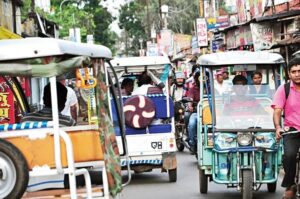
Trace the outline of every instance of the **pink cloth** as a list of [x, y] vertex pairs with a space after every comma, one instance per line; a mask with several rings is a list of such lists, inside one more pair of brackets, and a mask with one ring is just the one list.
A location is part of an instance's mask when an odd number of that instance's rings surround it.
[[286, 100], [285, 94], [284, 85], [281, 85], [277, 90], [274, 96], [273, 102], [271, 106], [273, 109], [276, 108], [280, 108], [284, 109], [285, 113], [283, 114], [285, 115], [284, 122], [284, 126], [293, 127], [297, 129], [298, 130], [300, 130], [300, 92], [296, 91], [296, 90], [292, 81], [291, 84], [290, 91], [288, 99]]

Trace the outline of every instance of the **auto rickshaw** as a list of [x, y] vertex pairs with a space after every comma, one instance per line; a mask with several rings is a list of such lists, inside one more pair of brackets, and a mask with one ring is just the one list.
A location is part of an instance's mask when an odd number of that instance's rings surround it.
[[[45, 198], [65, 197], [75, 199], [79, 197], [92, 198], [108, 198], [116, 196], [122, 189], [122, 181], [119, 150], [116, 144], [115, 133], [109, 115], [107, 96], [113, 91], [107, 88], [110, 81], [115, 77], [105, 76], [105, 64], [112, 59], [112, 52], [105, 46], [78, 43], [50, 38], [27, 38], [18, 40], [0, 40], [0, 65], [1, 85], [5, 85], [0, 94], [0, 107], [2, 116], [9, 113], [8, 122], [0, 126], [0, 198], [14, 199], [21, 198]], [[87, 90], [89, 119], [85, 122], [79, 118], [76, 126], [61, 127], [59, 123], [59, 116], [57, 100], [57, 93], [62, 91], [56, 89], [57, 76], [67, 77], [75, 81], [77, 90]], [[52, 121], [36, 121], [20, 123], [20, 118], [31, 112], [36, 111], [38, 106], [33, 106], [34, 98], [40, 97], [39, 92], [43, 89], [33, 89], [44, 82], [50, 82], [51, 87]], [[22, 77], [27, 79], [31, 85], [31, 93], [26, 96], [21, 81]], [[127, 152], [125, 136], [121, 128], [119, 136], [123, 143], [122, 148], [123, 156]], [[121, 113], [119, 102], [116, 98], [110, 98], [116, 105], [117, 114]], [[101, 185], [92, 183], [94, 177], [100, 178]], [[123, 126], [123, 113], [118, 118], [119, 126]], [[77, 176], [83, 176], [83, 185], [79, 186]], [[68, 187], [63, 185], [68, 180]], [[89, 174], [93, 171], [95, 176]]]
[[[160, 56], [154, 56], [152, 57], [140, 57], [114, 58], [111, 62], [119, 80], [116, 84], [120, 84], [124, 79], [128, 78], [134, 80], [134, 88], [132, 94], [126, 95], [122, 93], [120, 95], [123, 102], [123, 108], [125, 116], [125, 126], [126, 138], [128, 145], [128, 151], [129, 161], [122, 157], [121, 162], [122, 168], [129, 162], [131, 170], [137, 173], [152, 171], [152, 169], [159, 168], [164, 172], [168, 172], [169, 182], [175, 182], [177, 178], [176, 146], [174, 118], [174, 107], [173, 102], [169, 94], [169, 74], [171, 70], [170, 62], [168, 57]], [[142, 75], [146, 73], [148, 77], [150, 77], [153, 83], [144, 94], [134, 94], [136, 89], [140, 88], [137, 84], [141, 83]], [[117, 132], [117, 137], [118, 145], [121, 145], [121, 138]], [[115, 110], [113, 102], [111, 103], [114, 117]]]
[[[209, 180], [219, 184], [227, 185], [228, 188], [235, 188], [242, 193], [242, 199], [252, 199], [253, 191], [258, 191], [262, 184], [267, 184], [267, 188], [269, 192], [275, 192], [278, 175], [281, 166], [282, 146], [276, 143], [275, 134], [272, 117], [273, 113], [271, 106], [273, 94], [283, 80], [284, 74], [284, 61], [281, 55], [275, 53], [263, 52], [235, 51], [229, 51], [204, 55], [199, 57], [198, 63], [201, 67], [200, 84], [200, 101], [197, 108], [198, 120], [197, 132], [198, 144], [198, 163], [200, 187], [200, 193], [207, 193]], [[216, 80], [216, 75], [221, 75], [225, 71], [230, 73], [229, 79], [223, 81], [222, 88]], [[251, 76], [258, 71], [262, 76], [262, 81], [260, 85], [254, 85]], [[239, 84], [237, 79], [243, 79], [247, 84]]]

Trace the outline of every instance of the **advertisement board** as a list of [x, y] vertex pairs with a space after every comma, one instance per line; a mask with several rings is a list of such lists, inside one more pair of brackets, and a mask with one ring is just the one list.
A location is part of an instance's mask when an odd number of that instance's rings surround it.
[[251, 30], [251, 32], [253, 40], [254, 50], [256, 51], [270, 49], [270, 48], [275, 42], [275, 37], [274, 33], [279, 32], [280, 32], [280, 27], [277, 23], [277, 25], [269, 23], [261, 23], [259, 24], [253, 23], [250, 24]]
[[149, 43], [148, 45], [147, 43], [147, 49], [146, 56], [159, 56], [159, 52], [158, 45], [155, 43], [151, 44], [153, 43]]
[[164, 53], [168, 55], [173, 53], [173, 34], [171, 30], [161, 30], [159, 37], [157, 37], [158, 48], [159, 48], [160, 53]]
[[204, 18], [197, 18], [196, 22], [197, 38], [198, 42], [198, 46], [201, 47], [208, 46], [207, 28], [206, 19]]
[[192, 35], [180, 34], [174, 34], [173, 38], [174, 52], [176, 54], [180, 52], [184, 49], [189, 49], [191, 48], [192, 40]]

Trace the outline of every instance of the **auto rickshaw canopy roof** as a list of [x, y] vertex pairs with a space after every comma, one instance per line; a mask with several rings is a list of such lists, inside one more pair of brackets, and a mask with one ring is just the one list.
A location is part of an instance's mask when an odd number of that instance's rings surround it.
[[202, 66], [215, 66], [232, 65], [236, 65], [255, 64], [276, 64], [283, 63], [285, 62], [283, 58], [280, 54], [267, 52], [263, 51], [252, 52], [250, 51], [229, 51], [225, 52], [222, 52], [210, 54], [203, 55], [198, 58], [197, 63]]
[[117, 72], [126, 70], [128, 73], [133, 72], [141, 72], [145, 70], [145, 68], [149, 69], [150, 70], [162, 70], [164, 69], [166, 64], [171, 64], [171, 63], [168, 57], [164, 56], [150, 56], [148, 57], [134, 57], [118, 58], [114, 58], [114, 59], [110, 61], [116, 72]]
[[87, 66], [90, 62], [90, 58], [97, 58], [112, 59], [112, 52], [107, 47], [100, 45], [77, 43], [69, 41], [51, 38], [28, 38], [24, 39], [20, 39], [0, 40], [0, 75], [22, 76], [41, 77], [47, 77], [60, 75], [65, 73], [72, 69], [82, 66]]

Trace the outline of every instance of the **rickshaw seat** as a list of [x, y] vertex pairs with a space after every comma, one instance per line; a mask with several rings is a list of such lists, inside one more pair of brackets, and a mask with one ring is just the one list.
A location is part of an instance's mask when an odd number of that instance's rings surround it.
[[131, 135], [144, 134], [148, 133], [152, 134], [159, 133], [166, 133], [171, 132], [171, 128], [172, 128], [170, 124], [158, 124], [156, 125], [149, 125], [148, 128], [139, 129], [128, 127], [126, 127], [126, 135]]
[[[168, 116], [166, 96], [163, 94], [150, 94], [152, 95], [147, 95], [152, 101], [154, 103], [155, 107], [155, 114], [154, 119], [165, 119], [172, 118], [174, 115], [174, 108], [172, 99], [169, 96], [169, 105], [170, 115]], [[166, 133], [171, 132], [171, 124], [152, 124], [147, 127], [148, 128], [139, 129], [128, 127], [126, 124], [126, 134], [129, 135], [141, 134], [150, 133]], [[116, 122], [117, 120], [116, 109], [114, 104], [112, 100], [111, 106], [112, 105], [113, 120]], [[123, 99], [123, 103], [125, 102], [127, 98], [130, 98], [130, 96], [123, 96], [122, 99]], [[120, 135], [120, 133], [117, 129], [116, 134], [116, 135]]]
[[207, 125], [212, 124], [212, 117], [208, 101], [205, 100], [203, 103], [202, 116], [202, 121], [203, 125]]
[[[8, 141], [12, 143], [21, 150], [24, 156], [27, 161], [29, 169], [32, 169], [36, 166], [40, 166], [47, 165], [51, 168], [55, 167], [54, 146], [54, 139], [52, 135], [48, 135], [42, 139], [29, 139], [26, 137], [17, 137], [7, 138]], [[71, 130], [71, 127], [66, 127], [65, 131], [67, 132], [71, 140], [73, 145], [74, 161], [79, 162], [100, 161], [104, 160], [104, 155], [102, 149], [101, 143], [99, 137], [99, 131], [95, 129], [85, 130]], [[65, 143], [61, 139], [61, 147], [62, 155], [61, 159], [63, 168], [67, 166], [67, 160]], [[33, 129], [33, 131], [38, 131], [38, 129]]]

